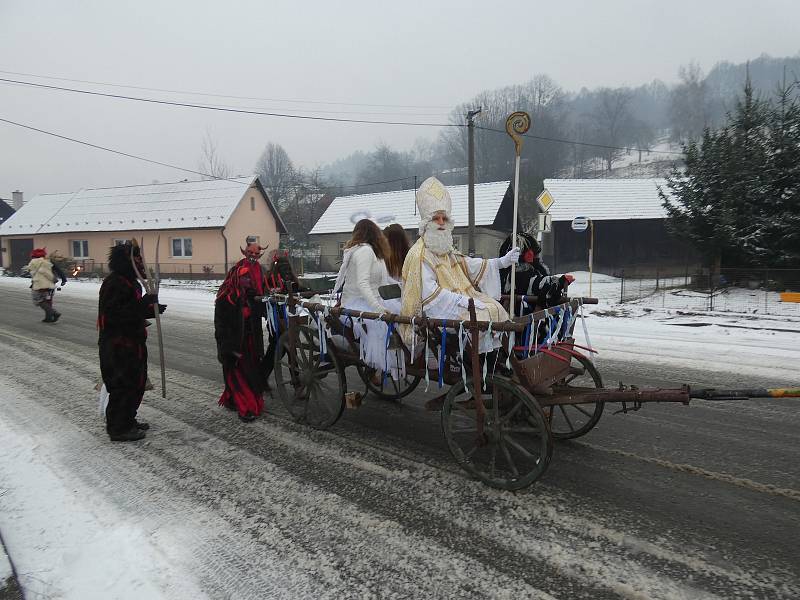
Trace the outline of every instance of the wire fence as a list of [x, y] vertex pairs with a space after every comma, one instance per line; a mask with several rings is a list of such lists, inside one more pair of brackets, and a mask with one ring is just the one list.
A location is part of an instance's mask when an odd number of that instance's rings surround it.
[[632, 302], [641, 306], [702, 311], [714, 311], [756, 314], [800, 316], [800, 269], [755, 268], [722, 268], [718, 274], [704, 268], [690, 273], [657, 275], [653, 277], [630, 277], [621, 272], [619, 284], [619, 302]]

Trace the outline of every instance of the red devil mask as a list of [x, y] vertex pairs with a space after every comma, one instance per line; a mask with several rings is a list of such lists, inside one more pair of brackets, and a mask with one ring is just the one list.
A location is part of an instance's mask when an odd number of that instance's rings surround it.
[[240, 248], [241, 253], [251, 262], [257, 262], [263, 255], [266, 248], [262, 248], [259, 244], [255, 243], [249, 243], [245, 249]]

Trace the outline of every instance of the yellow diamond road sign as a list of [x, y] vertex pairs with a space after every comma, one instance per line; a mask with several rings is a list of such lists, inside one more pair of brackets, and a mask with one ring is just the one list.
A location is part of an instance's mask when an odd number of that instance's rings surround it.
[[552, 205], [553, 205], [555, 201], [550, 192], [546, 189], [535, 199], [542, 211], [547, 212]]

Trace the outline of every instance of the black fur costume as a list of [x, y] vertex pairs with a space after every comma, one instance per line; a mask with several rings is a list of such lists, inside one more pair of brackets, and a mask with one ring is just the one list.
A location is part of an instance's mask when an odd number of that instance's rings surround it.
[[143, 296], [131, 262], [131, 251], [138, 255], [138, 249], [127, 243], [112, 248], [109, 254], [109, 268], [111, 272], [104, 280], [100, 288], [97, 326], [99, 330], [99, 353], [102, 378], [109, 394], [106, 416], [107, 433], [113, 438], [137, 439], [136, 432], [138, 428], [136, 415], [144, 393], [147, 374], [146, 319], [154, 317], [154, 296]]
[[[566, 288], [565, 276], [551, 275], [549, 269], [540, 259], [541, 247], [537, 240], [531, 235], [527, 233], [522, 233], [517, 235], [517, 244], [520, 248], [520, 258], [516, 268], [515, 285], [515, 294], [523, 294], [537, 297], [535, 304], [528, 302], [528, 306], [523, 309], [522, 314], [529, 314], [539, 309], [546, 308], [559, 304]], [[502, 289], [504, 294], [510, 293], [510, 283], [511, 267], [500, 270]], [[504, 256], [511, 248], [511, 235], [500, 246], [499, 256]], [[527, 250], [532, 250], [534, 257], [532, 262], [525, 262], [525, 255]], [[520, 303], [516, 301], [514, 315], [520, 315]]]

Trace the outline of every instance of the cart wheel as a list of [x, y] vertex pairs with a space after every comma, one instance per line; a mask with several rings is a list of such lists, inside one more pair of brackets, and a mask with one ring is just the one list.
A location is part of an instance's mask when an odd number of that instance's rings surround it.
[[[483, 440], [477, 436], [475, 403], [470, 392], [465, 392], [464, 383], [460, 382], [449, 390], [442, 411], [442, 427], [451, 453], [462, 468], [490, 486], [508, 490], [522, 489], [535, 481], [547, 470], [552, 454], [553, 442], [546, 418], [535, 399], [522, 387], [505, 377], [489, 375], [486, 381], [488, 390], [483, 399], [486, 410]], [[468, 388], [472, 390], [472, 380], [468, 380]]]
[[418, 376], [414, 376], [407, 374], [401, 381], [395, 381], [390, 375], [385, 378], [381, 377], [381, 384], [376, 384], [372, 381], [372, 377], [376, 374], [377, 369], [359, 363], [357, 366], [358, 374], [370, 392], [381, 398], [389, 400], [399, 400], [414, 391], [422, 379]]
[[290, 349], [290, 331], [286, 331], [279, 337], [276, 348], [274, 373], [275, 377], [277, 394], [295, 421], [303, 422], [316, 429], [327, 429], [335, 423], [343, 412], [345, 401], [346, 384], [339, 362], [334, 353], [328, 351], [325, 361], [321, 360], [317, 329], [301, 325], [295, 328], [297, 338], [294, 354]]
[[[592, 404], [563, 404], [550, 406], [543, 409], [553, 435], [554, 439], [570, 439], [582, 436], [589, 432], [598, 423], [604, 408], [604, 402], [597, 402]], [[567, 391], [570, 387], [587, 388], [603, 388], [601, 376], [591, 361], [586, 357], [572, 355], [571, 372], [565, 379], [558, 382], [553, 386], [554, 392]]]

